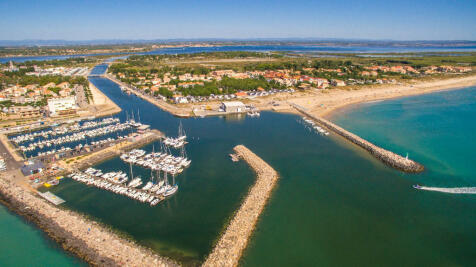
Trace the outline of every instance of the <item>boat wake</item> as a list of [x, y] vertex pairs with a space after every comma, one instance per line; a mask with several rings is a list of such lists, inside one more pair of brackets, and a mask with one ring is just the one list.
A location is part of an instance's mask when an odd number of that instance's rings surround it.
[[457, 194], [476, 194], [476, 187], [463, 187], [447, 188], [435, 187], [431, 187], [415, 185], [413, 187], [419, 190], [434, 191], [446, 193]]

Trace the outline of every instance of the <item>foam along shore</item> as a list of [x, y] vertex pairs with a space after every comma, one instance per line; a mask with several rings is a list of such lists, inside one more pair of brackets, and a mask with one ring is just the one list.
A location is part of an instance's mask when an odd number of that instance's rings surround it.
[[435, 187], [419, 186], [415, 186], [413, 187], [419, 190], [432, 191], [445, 193], [456, 194], [476, 194], [476, 187], [459, 187], [447, 188]]
[[173, 115], [179, 117], [190, 117], [191, 115], [191, 110], [177, 107], [164, 101], [156, 99], [141, 92], [132, 88], [131, 86], [120, 81], [111, 75], [110, 74], [106, 74], [102, 77], [104, 77], [108, 79], [131, 92], [132, 92], [139, 97], [155, 105], [161, 109], [172, 114]]
[[234, 150], [238, 156], [246, 161], [257, 174], [257, 179], [244, 201], [214, 248], [202, 266], [237, 266], [242, 254], [248, 243], [250, 237], [255, 227], [259, 217], [265, 206], [270, 196], [278, 178], [277, 172], [263, 160], [243, 145], [237, 145]]
[[375, 157], [381, 161], [389, 166], [394, 168], [405, 172], [416, 173], [424, 171], [424, 166], [414, 161], [382, 148], [377, 146], [370, 142], [350, 132], [327, 120], [314, 115], [307, 111], [305, 108], [295, 104], [291, 104], [294, 108], [303, 114], [307, 116], [328, 129], [366, 150]]
[[32, 192], [26, 190], [12, 182], [7, 180], [2, 177], [0, 180], [0, 201], [12, 210], [25, 217], [36, 224], [45, 231], [48, 235], [54, 239], [65, 249], [75, 254], [92, 265], [101, 266], [178, 266], [177, 263], [167, 258], [157, 255], [147, 249], [119, 236], [103, 226], [75, 212], [68, 210], [56, 207], [41, 198]]

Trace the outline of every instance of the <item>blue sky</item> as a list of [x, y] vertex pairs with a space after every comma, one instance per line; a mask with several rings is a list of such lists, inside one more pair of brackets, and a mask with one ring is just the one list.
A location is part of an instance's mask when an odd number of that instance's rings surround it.
[[296, 0], [280, 1], [218, 0], [158, 0], [154, 1], [136, 0], [97, 1], [84, 0], [40, 1], [0, 0], [0, 40], [46, 39], [86, 40], [101, 39], [146, 39], [195, 38], [291, 38], [295, 37], [384, 39], [405, 40], [476, 40], [476, 0], [391, 0], [340, 0], [318, 1]]

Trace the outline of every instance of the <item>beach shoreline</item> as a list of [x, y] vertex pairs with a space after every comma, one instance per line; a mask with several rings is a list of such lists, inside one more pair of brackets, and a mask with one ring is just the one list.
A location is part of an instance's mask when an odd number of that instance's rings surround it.
[[[335, 89], [316, 93], [312, 96], [297, 97], [286, 102], [299, 105], [308, 109], [311, 114], [332, 120], [332, 115], [353, 105], [386, 100], [432, 93], [443, 91], [456, 90], [476, 85], [476, 75], [462, 77], [445, 79], [439, 79], [431, 81], [418, 81], [412, 84], [394, 85], [389, 85], [372, 88], [364, 88], [356, 90], [349, 90]], [[277, 110], [277, 112], [292, 113], [297, 114], [296, 110], [288, 109]]]

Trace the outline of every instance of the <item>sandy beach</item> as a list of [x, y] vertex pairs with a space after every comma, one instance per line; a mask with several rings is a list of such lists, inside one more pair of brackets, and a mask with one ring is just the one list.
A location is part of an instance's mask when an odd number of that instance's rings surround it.
[[[316, 92], [303, 93], [303, 96], [289, 97], [280, 101], [286, 106], [286, 102], [290, 102], [307, 108], [312, 114], [323, 117], [329, 117], [333, 111], [349, 105], [354, 104], [387, 99], [423, 94], [439, 91], [456, 89], [471, 86], [476, 84], [476, 75], [444, 79], [437, 79], [430, 81], [424, 81], [398, 85], [389, 85], [363, 88], [354, 90], [346, 90], [338, 89], [324, 90]], [[295, 112], [290, 108], [283, 107], [277, 110], [283, 112]], [[259, 108], [266, 109], [270, 109], [270, 106], [263, 105]]]
[[[314, 115], [324, 117], [329, 117], [332, 112], [349, 105], [354, 104], [381, 100], [423, 94], [445, 90], [451, 90], [471, 86], [476, 84], [476, 75], [453, 77], [421, 81], [412, 81], [405, 84], [398, 84], [376, 85], [350, 89], [351, 88], [342, 89], [336, 88], [324, 90], [311, 90], [303, 92], [297, 92], [291, 95], [287, 93], [277, 94], [272, 96], [247, 99], [236, 99], [239, 101], [256, 106], [259, 110], [269, 110], [286, 113], [299, 113], [289, 104], [296, 104], [305, 108]], [[138, 93], [139, 96], [156, 105], [160, 108], [177, 116], [188, 116], [192, 114], [192, 110], [199, 109], [206, 105], [216, 109], [219, 105], [221, 101], [213, 101], [204, 103], [172, 105], [168, 103], [156, 101], [150, 97]], [[109, 75], [106, 77], [119, 84], [120, 83]]]

